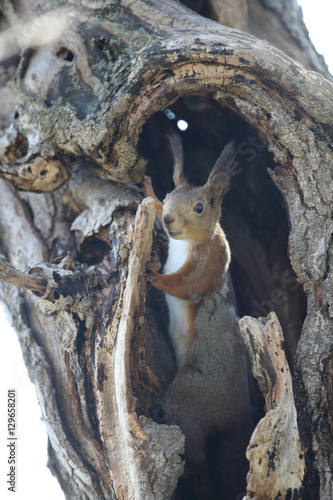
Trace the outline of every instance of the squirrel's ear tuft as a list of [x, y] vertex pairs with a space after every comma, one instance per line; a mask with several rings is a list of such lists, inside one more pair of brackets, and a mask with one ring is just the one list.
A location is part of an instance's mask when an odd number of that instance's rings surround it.
[[173, 177], [174, 183], [176, 187], [186, 182], [183, 170], [183, 149], [181, 141], [180, 136], [176, 133], [168, 135], [169, 142], [173, 157], [174, 163], [174, 170]]
[[207, 189], [212, 192], [213, 195], [221, 197], [229, 190], [232, 176], [238, 174], [238, 163], [236, 159], [237, 151], [235, 147], [235, 143], [231, 140], [225, 147], [222, 151], [213, 168], [210, 174], [207, 182], [203, 188]]

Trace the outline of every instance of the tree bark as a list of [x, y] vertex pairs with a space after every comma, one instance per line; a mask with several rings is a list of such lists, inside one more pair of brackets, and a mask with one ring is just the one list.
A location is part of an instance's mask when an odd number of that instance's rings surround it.
[[[241, 315], [261, 316], [273, 308], [281, 321], [293, 380], [299, 431], [305, 452], [306, 475], [302, 485], [305, 498], [330, 498], [332, 487], [332, 405], [331, 368], [333, 286], [332, 281], [332, 86], [325, 66], [308, 39], [295, 3], [283, 11], [283, 2], [237, 2], [239, 17], [229, 11], [223, 19], [225, 4], [216, 0], [194, 2], [197, 11], [228, 23], [230, 28], [208, 19], [171, 0], [99, 2], [36, 3], [22, 0], [16, 4], [17, 13], [8, 1], [0, 4], [13, 31], [21, 17], [28, 29], [16, 39], [21, 51], [14, 85], [15, 50], [2, 66], [1, 98], [16, 103], [1, 110], [0, 169], [0, 251], [9, 260], [0, 262], [0, 296], [11, 312], [29, 374], [34, 383], [49, 436], [49, 464], [68, 498], [170, 498], [182, 473], [183, 438], [178, 428], [157, 425], [149, 417], [150, 400], [164, 391], [175, 374], [175, 363], [165, 338], [166, 317], [157, 295], [146, 305], [145, 265], [153, 244], [166, 253], [162, 235], [153, 240], [154, 211], [149, 199], [144, 201], [140, 186], [145, 171], [151, 175], [156, 192], [163, 198], [171, 178], [171, 163], [167, 157], [165, 135], [180, 117], [190, 125], [183, 135], [186, 173], [193, 183], [203, 183], [223, 144], [231, 138], [236, 140], [241, 170], [224, 202], [222, 223], [230, 241], [233, 256], [232, 273]], [[285, 30], [282, 38], [272, 29], [269, 40], [288, 54], [255, 37], [265, 37], [270, 13]], [[324, 75], [307, 70], [288, 55]], [[298, 19], [292, 24], [292, 11]]]
[[240, 320], [241, 331], [251, 356], [253, 373], [265, 398], [265, 405], [266, 415], [259, 422], [251, 437], [247, 452], [247, 457], [250, 463], [250, 468], [247, 480], [247, 495], [244, 500], [252, 498], [268, 499], [281, 497], [300, 498], [305, 469], [304, 457], [298, 432], [296, 412], [293, 395], [292, 384], [289, 368], [282, 348], [282, 344], [284, 339], [280, 325], [275, 313], [271, 312], [267, 317], [256, 320], [250, 317], [245, 317]]

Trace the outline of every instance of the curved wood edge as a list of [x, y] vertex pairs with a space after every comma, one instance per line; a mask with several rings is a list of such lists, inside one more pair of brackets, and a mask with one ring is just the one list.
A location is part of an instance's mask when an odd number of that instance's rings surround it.
[[178, 479], [185, 467], [179, 455], [184, 454], [184, 437], [177, 426], [160, 426], [143, 414], [139, 418], [138, 413], [147, 413], [146, 396], [157, 389], [158, 381], [145, 363], [144, 346], [148, 328], [144, 321], [146, 293], [146, 263], [151, 252], [153, 240], [153, 230], [156, 214], [153, 198], [145, 198], [139, 206], [136, 214], [133, 233], [128, 236], [132, 246], [129, 261], [127, 276], [123, 278], [123, 293], [117, 313], [107, 335], [112, 335], [112, 329], [116, 327], [116, 337], [112, 355], [105, 349], [99, 349], [97, 356], [97, 365], [103, 368], [104, 379], [108, 381], [108, 390], [97, 390], [99, 425], [115, 493], [119, 499], [167, 499], [176, 487]]
[[[40, 100], [24, 97], [26, 105], [19, 107], [19, 117], [11, 126], [11, 133], [4, 137], [2, 146], [11, 159], [0, 168], [0, 175], [9, 177], [21, 189], [48, 191], [58, 188], [68, 177], [67, 161], [70, 155], [83, 159], [98, 176], [121, 182], [139, 183], [142, 179], [146, 161], [138, 155], [137, 146], [142, 127], [153, 114], [168, 106], [181, 96], [190, 94], [213, 95], [240, 114], [266, 136], [279, 164], [289, 164], [291, 157], [297, 159], [304, 155], [305, 132], [313, 129], [319, 142], [323, 137], [331, 144], [329, 129], [333, 128], [331, 99], [332, 83], [319, 74], [310, 71], [269, 44], [246, 33], [231, 29], [200, 17], [181, 5], [167, 0], [162, 3], [139, 1], [111, 7], [116, 11], [121, 8], [121, 16], [128, 29], [133, 29], [133, 38], [138, 29], [133, 23], [133, 15], [142, 22], [142, 36], [132, 48], [129, 32], [124, 49], [127, 60], [126, 66], [116, 62], [107, 69], [112, 71], [113, 85], [105, 84], [103, 73], [93, 77], [91, 69], [85, 62], [89, 55], [84, 48], [84, 20], [89, 20], [95, 9], [70, 7], [76, 15], [64, 8], [71, 20], [63, 43], [72, 44], [72, 52], [84, 53], [84, 57], [73, 59], [73, 81], [68, 83], [75, 97], [77, 90], [77, 79], [91, 91], [86, 102], [81, 95], [83, 109], [91, 107], [91, 100], [96, 99], [91, 114], [79, 119], [75, 110], [75, 99], [66, 98], [63, 104], [55, 103], [47, 109], [43, 100], [69, 63], [58, 58], [54, 78], [40, 90], [35, 82], [46, 82], [42, 72], [44, 67], [36, 57], [32, 63], [27, 60], [28, 73], [21, 75], [22, 85], [32, 85], [31, 92], [39, 96]], [[107, 19], [102, 26], [116, 42], [124, 43], [122, 27], [116, 15], [112, 20]], [[40, 139], [25, 157], [15, 159], [18, 138], [27, 141], [31, 135]], [[39, 54], [40, 61], [54, 55], [55, 48], [52, 46]], [[39, 150], [48, 149], [51, 153], [45, 164], [39, 159]], [[38, 75], [37, 79], [25, 81], [29, 72]], [[319, 155], [328, 162], [327, 150]], [[111, 13], [105, 5], [103, 11], [106, 17]], [[77, 23], [83, 31], [77, 34]], [[54, 159], [59, 153], [61, 160]], [[54, 133], [48, 135], [50, 127]]]
[[282, 345], [283, 341], [283, 334], [276, 313], [272, 312], [265, 318], [256, 319], [247, 316], [241, 319], [239, 323], [242, 335], [250, 353], [253, 373], [265, 398], [266, 416], [260, 420], [253, 433], [246, 454], [250, 464], [250, 468], [247, 479], [247, 494], [242, 500], [283, 498], [289, 493], [291, 498], [299, 498], [305, 471], [304, 455], [298, 432], [296, 410], [293, 397], [292, 382], [288, 365]]

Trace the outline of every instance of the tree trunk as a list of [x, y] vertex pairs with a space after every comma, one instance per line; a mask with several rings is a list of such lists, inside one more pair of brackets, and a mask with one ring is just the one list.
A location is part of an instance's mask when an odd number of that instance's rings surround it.
[[[69, 499], [124, 498], [171, 498], [183, 469], [184, 439], [178, 427], [159, 425], [150, 419], [150, 402], [167, 388], [175, 374], [175, 362], [165, 336], [167, 318], [159, 296], [152, 291], [146, 306], [145, 265], [154, 244], [162, 255], [166, 247], [162, 234], [153, 237], [154, 207], [139, 188], [145, 171], [150, 175], [156, 192], [162, 200], [171, 183], [171, 159], [168, 155], [166, 136], [180, 118], [190, 125], [182, 135], [185, 154], [185, 170], [192, 184], [203, 184], [224, 143], [233, 138], [237, 143], [240, 171], [224, 201], [222, 223], [230, 243], [233, 257], [231, 271], [241, 315], [262, 316], [274, 309], [284, 330], [287, 357], [292, 372], [299, 430], [305, 455], [305, 478], [302, 455], [295, 467], [299, 481], [285, 484], [279, 495], [309, 498], [331, 498], [333, 446], [332, 374], [332, 168], [333, 122], [332, 85], [325, 65], [310, 43], [296, 3], [247, 1], [236, 1], [234, 10], [221, 0], [184, 2], [203, 16], [172, 0], [147, 0], [107, 2], [50, 2], [38, 3], [21, 0], [14, 9], [8, 1], [0, 3], [10, 27], [5, 40], [14, 38], [21, 51], [18, 60], [15, 46], [2, 65], [1, 112], [0, 167], [0, 246], [6, 258], [0, 261], [0, 297], [10, 310], [30, 376], [35, 385], [49, 437], [49, 465]], [[276, 404], [280, 422], [287, 420], [295, 432], [295, 450], [299, 450], [289, 378], [287, 389]], [[256, 471], [251, 467], [247, 495], [252, 498], [264, 498], [253, 482], [257, 472], [265, 478], [266, 470]], [[237, 31], [213, 21], [209, 17], [244, 31]], [[287, 401], [289, 419], [281, 418]], [[261, 349], [249, 341], [254, 356]], [[309, 71], [289, 56], [299, 59], [307, 68], [324, 74]], [[262, 360], [262, 374], [270, 371]], [[179, 488], [175, 498], [186, 498]], [[287, 55], [258, 37], [267, 39]], [[279, 29], [269, 29], [271, 19]]]

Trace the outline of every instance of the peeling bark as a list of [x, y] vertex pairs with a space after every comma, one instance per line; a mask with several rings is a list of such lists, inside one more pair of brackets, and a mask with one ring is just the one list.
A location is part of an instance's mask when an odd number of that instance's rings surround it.
[[247, 495], [243, 500], [256, 499], [265, 500], [289, 497], [294, 499], [301, 498], [302, 484], [305, 469], [304, 456], [298, 432], [296, 410], [294, 402], [291, 377], [287, 361], [282, 348], [283, 336], [281, 328], [274, 312], [259, 321], [249, 317], [245, 317], [240, 320], [240, 328], [251, 356], [253, 373], [265, 398], [265, 405], [266, 415], [258, 424], [252, 435], [247, 451], [247, 457], [250, 463], [250, 469], [247, 480]]

